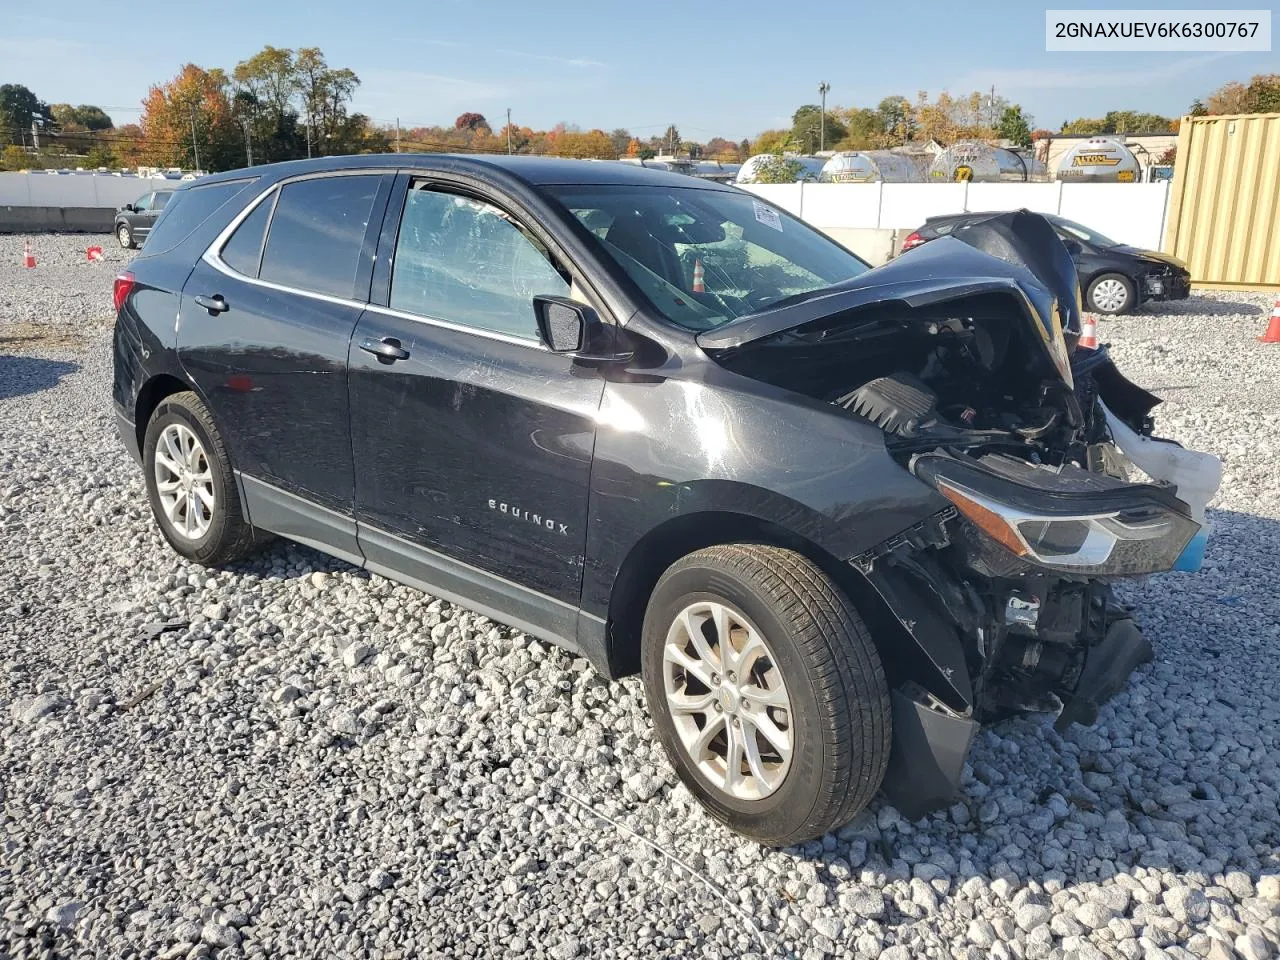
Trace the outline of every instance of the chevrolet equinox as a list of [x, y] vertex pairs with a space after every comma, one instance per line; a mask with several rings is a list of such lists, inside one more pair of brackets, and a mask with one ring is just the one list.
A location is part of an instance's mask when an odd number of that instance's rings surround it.
[[657, 734], [680, 778], [715, 817], [747, 836], [778, 846], [818, 836], [848, 821], [880, 791], [913, 818], [951, 800], [978, 724], [1033, 710], [1087, 724], [1152, 650], [1110, 586], [1116, 578], [1196, 565], [1218, 461], [1151, 436], [1155, 397], [1123, 378], [1103, 350], [1078, 349], [1080, 294], [1070, 255], [1044, 218], [1024, 212], [1001, 215], [876, 269], [782, 209], [739, 189], [624, 164], [537, 158], [391, 155], [326, 158], [217, 174], [179, 187], [115, 291], [114, 397], [120, 437], [141, 465], [157, 525], [175, 551], [198, 564], [227, 565], [277, 534], [469, 607], [584, 656], [609, 678], [640, 672]]

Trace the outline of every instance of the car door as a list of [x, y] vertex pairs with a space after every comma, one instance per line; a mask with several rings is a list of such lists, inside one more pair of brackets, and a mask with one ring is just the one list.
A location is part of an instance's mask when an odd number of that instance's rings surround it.
[[178, 339], [179, 360], [206, 399], [231, 449], [232, 462], [240, 473], [251, 523], [361, 562], [355, 536], [353, 467], [346, 378], [348, 345], [368, 292], [373, 246], [393, 177], [360, 171], [353, 174], [307, 175], [272, 187], [231, 222], [198, 263], [183, 288]]
[[125, 218], [129, 224], [131, 233], [139, 240], [145, 237], [152, 222], [149, 218], [149, 212], [154, 199], [154, 193], [147, 193], [133, 202], [133, 211], [125, 211]]
[[171, 191], [160, 191], [150, 194], [148, 208], [140, 219], [138, 233], [141, 238], [148, 235], [167, 202], [172, 195]]
[[538, 340], [532, 303], [535, 293], [585, 297], [580, 280], [548, 245], [551, 236], [505, 202], [441, 184], [403, 178], [391, 201], [380, 244], [371, 302], [352, 338], [349, 375], [360, 545], [372, 569], [393, 569], [438, 591], [499, 610], [504, 620], [572, 639], [580, 593], [595, 420], [605, 383], [597, 370], [546, 349]]

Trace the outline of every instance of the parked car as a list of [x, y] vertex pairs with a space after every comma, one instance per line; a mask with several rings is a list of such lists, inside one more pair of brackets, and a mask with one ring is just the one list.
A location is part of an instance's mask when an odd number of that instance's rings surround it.
[[115, 216], [114, 231], [120, 245], [127, 249], [136, 248], [144, 241], [168, 201], [173, 194], [174, 190], [156, 190], [146, 194], [118, 209]]
[[736, 188], [638, 167], [545, 158], [387, 155], [323, 158], [218, 174], [179, 189], [141, 253], [115, 282], [114, 401], [120, 437], [142, 467], [157, 526], [177, 554], [204, 565], [228, 565], [278, 534], [466, 606], [583, 655], [608, 678], [641, 672], [657, 735], [682, 780], [716, 818], [771, 845], [813, 838], [851, 819], [881, 788], [910, 817], [951, 801], [978, 723], [1025, 710], [1059, 710], [1061, 723], [1088, 722], [1151, 650], [1109, 585], [1114, 578], [1170, 569], [1197, 533], [1203, 505], [1167, 478], [1204, 455], [1143, 436], [1166, 465], [1144, 465], [1153, 482], [1125, 482], [1116, 437], [1148, 433], [1153, 397], [1123, 378], [1102, 351], [1071, 368], [1080, 315], [1071, 260], [1047, 223], [1033, 214], [1011, 215], [970, 233], [1000, 240], [1009, 261], [948, 238], [875, 270], [804, 222]]
[[[1090, 228], [1055, 215], [1045, 215], [1066, 245], [1075, 263], [1087, 310], [1110, 315], [1131, 312], [1144, 302], [1185, 299], [1190, 295], [1191, 276], [1184, 262], [1168, 254], [1121, 244]], [[932, 217], [903, 240], [903, 253], [931, 240], [965, 229], [997, 214], [989, 213], [969, 213]]]

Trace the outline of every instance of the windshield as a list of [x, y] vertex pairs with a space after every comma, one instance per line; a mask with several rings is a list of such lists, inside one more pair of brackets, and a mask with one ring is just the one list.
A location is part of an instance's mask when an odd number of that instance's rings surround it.
[[1088, 242], [1101, 247], [1115, 247], [1121, 244], [1095, 231], [1075, 222], [1058, 217], [1053, 217], [1052, 221], [1061, 231], [1065, 231], [1078, 239]]
[[554, 186], [546, 188], [595, 235], [602, 249], [637, 283], [656, 309], [669, 320], [690, 330], [704, 331], [767, 308], [783, 300], [808, 294], [860, 275], [869, 269], [867, 264], [819, 232], [765, 202], [746, 193], [689, 188], [613, 186]]

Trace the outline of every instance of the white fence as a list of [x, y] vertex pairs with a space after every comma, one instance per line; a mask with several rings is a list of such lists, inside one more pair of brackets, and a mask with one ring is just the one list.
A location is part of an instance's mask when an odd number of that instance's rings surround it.
[[181, 180], [104, 174], [78, 173], [56, 174], [42, 173], [0, 172], [0, 207], [36, 207], [113, 209], [133, 201], [154, 189], [173, 189], [181, 184]]
[[825, 231], [838, 236], [845, 231], [892, 231], [901, 234], [921, 226], [928, 217], [956, 213], [1023, 209], [1056, 214], [1086, 226], [1116, 241], [1158, 251], [1162, 245], [1169, 192], [1168, 182], [1124, 184], [1079, 184], [1055, 182], [1051, 183], [910, 183], [749, 185], [745, 188]]

